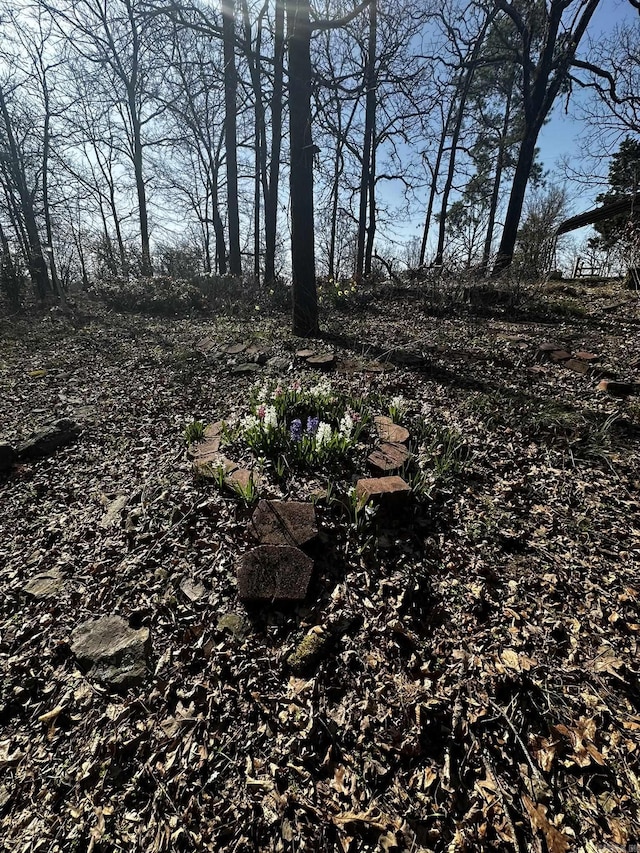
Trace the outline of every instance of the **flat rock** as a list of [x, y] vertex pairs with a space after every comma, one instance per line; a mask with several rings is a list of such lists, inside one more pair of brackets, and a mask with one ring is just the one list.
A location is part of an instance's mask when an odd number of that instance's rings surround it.
[[588, 351], [581, 350], [574, 354], [574, 358], [578, 359], [583, 361], [590, 362], [598, 360], [599, 356], [595, 354]]
[[266, 368], [272, 372], [279, 373], [288, 370], [291, 363], [289, 358], [281, 356], [273, 356], [266, 361]]
[[17, 459], [18, 455], [16, 450], [13, 446], [6, 442], [0, 442], [0, 472], [5, 471], [11, 468]]
[[381, 441], [393, 443], [403, 444], [407, 442], [409, 438], [409, 431], [405, 428], [394, 423], [390, 417], [383, 415], [378, 415], [373, 418], [377, 434]]
[[46, 456], [57, 448], [69, 444], [77, 438], [81, 431], [79, 424], [70, 419], [65, 418], [56, 421], [40, 430], [24, 442], [18, 448], [18, 457], [28, 459]]
[[311, 504], [295, 501], [261, 500], [253, 514], [249, 527], [250, 531], [262, 545], [288, 545], [301, 546], [315, 538], [318, 532], [314, 508]]
[[248, 342], [238, 342], [228, 346], [224, 348], [225, 353], [229, 355], [236, 355], [242, 353], [246, 350], [248, 346]]
[[150, 648], [150, 637], [148, 628], [132, 629], [121, 616], [105, 616], [85, 622], [74, 629], [71, 635], [71, 649], [81, 666], [88, 669], [88, 675], [103, 683], [117, 687], [125, 687], [139, 684], [147, 674], [147, 659]]
[[560, 362], [568, 360], [571, 358], [571, 354], [565, 350], [561, 349], [559, 350], [555, 350], [550, 353], [550, 357], [553, 362]]
[[210, 338], [206, 337], [197, 342], [196, 349], [200, 352], [205, 354], [214, 349], [216, 345], [215, 342]]
[[564, 361], [564, 367], [581, 374], [587, 374], [589, 371], [589, 363], [585, 361], [576, 358], [572, 358]]
[[302, 601], [306, 596], [313, 569], [313, 561], [298, 548], [290, 545], [261, 545], [243, 554], [237, 577], [239, 598], [244, 601]]
[[64, 580], [58, 569], [53, 570], [34, 576], [31, 580], [27, 582], [23, 588], [23, 592], [27, 595], [37, 600], [45, 599], [57, 595], [63, 587]]
[[219, 456], [219, 450], [221, 442], [220, 436], [213, 436], [208, 438], [204, 438], [203, 440], [190, 445], [188, 449], [188, 455], [192, 458], [193, 462], [199, 465], [212, 464]]
[[560, 351], [564, 348], [562, 345], [556, 342], [544, 342], [538, 346], [538, 352], [545, 353], [550, 353], [556, 351]]
[[224, 426], [224, 421], [218, 421], [213, 423], [206, 426], [204, 432], [204, 438], [208, 439], [221, 438]]
[[328, 369], [334, 366], [336, 359], [334, 353], [320, 353], [322, 354], [312, 355], [306, 359], [306, 364], [313, 368], [322, 369]]
[[239, 467], [238, 464], [224, 456], [221, 452], [216, 452], [206, 459], [194, 459], [194, 470], [199, 476], [211, 479], [218, 479], [220, 470], [223, 476], [229, 475]]
[[255, 362], [247, 362], [234, 366], [231, 372], [235, 374], [249, 374], [254, 373], [260, 370], [260, 365]]
[[236, 492], [241, 493], [249, 489], [252, 483], [256, 487], [260, 484], [260, 479], [258, 475], [252, 471], [236, 466], [234, 470], [227, 474], [224, 479], [227, 487]]
[[309, 349], [301, 349], [296, 351], [295, 355], [297, 359], [305, 360], [316, 355], [316, 351]]
[[602, 380], [597, 386], [596, 390], [608, 393], [612, 396], [619, 398], [623, 398], [635, 393], [636, 387], [634, 383], [623, 382], [607, 380]]
[[122, 512], [125, 508], [129, 499], [127, 495], [120, 495], [110, 502], [108, 504], [105, 512], [100, 520], [99, 525], [102, 529], [107, 529], [116, 525], [120, 521]]
[[395, 443], [383, 443], [368, 456], [367, 460], [370, 466], [375, 470], [383, 474], [398, 470], [411, 458], [411, 455], [404, 445]]
[[356, 486], [356, 495], [360, 501], [365, 502], [371, 500], [379, 503], [383, 506], [392, 507], [404, 503], [411, 491], [409, 484], [399, 476], [389, 476], [380, 478], [364, 478], [357, 481]]
[[190, 577], [185, 577], [180, 584], [180, 590], [190, 602], [194, 603], [200, 599], [205, 595], [206, 590], [203, 584]]

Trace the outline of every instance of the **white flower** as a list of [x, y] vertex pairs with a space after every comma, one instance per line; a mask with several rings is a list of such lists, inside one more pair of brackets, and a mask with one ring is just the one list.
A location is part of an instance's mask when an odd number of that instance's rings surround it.
[[265, 428], [277, 428], [277, 414], [275, 406], [270, 405], [265, 408], [264, 423]]
[[330, 425], [324, 422], [320, 422], [315, 437], [316, 445], [320, 447], [327, 443], [331, 440], [332, 433]]
[[339, 426], [339, 430], [340, 434], [343, 438], [350, 439], [353, 429], [354, 423], [352, 418], [347, 411], [341, 420]]
[[241, 419], [240, 424], [241, 428], [245, 431], [251, 430], [257, 427], [260, 422], [258, 418], [254, 415], [250, 414]]
[[269, 390], [267, 383], [262, 383], [258, 389], [256, 395], [256, 400], [259, 402], [264, 402], [267, 398]]
[[405, 411], [407, 407], [407, 401], [401, 396], [396, 396], [391, 399], [390, 403], [390, 407], [397, 411], [401, 413]]
[[321, 379], [317, 384], [310, 389], [310, 395], [314, 397], [328, 397], [331, 393], [331, 383], [326, 379]]

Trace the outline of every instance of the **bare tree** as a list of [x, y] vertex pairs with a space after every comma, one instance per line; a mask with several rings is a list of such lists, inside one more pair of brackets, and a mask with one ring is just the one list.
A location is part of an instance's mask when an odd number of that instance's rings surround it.
[[515, 0], [494, 0], [495, 7], [509, 18], [515, 28], [518, 37], [515, 57], [522, 66], [522, 93], [524, 109], [524, 126], [499, 248], [493, 275], [499, 274], [511, 264], [527, 187], [533, 163], [539, 133], [563, 85], [567, 83], [576, 52], [600, 0], [554, 0], [524, 4]]

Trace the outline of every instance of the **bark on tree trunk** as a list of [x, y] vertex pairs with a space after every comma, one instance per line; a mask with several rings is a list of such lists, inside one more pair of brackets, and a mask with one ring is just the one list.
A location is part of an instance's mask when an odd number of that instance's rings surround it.
[[362, 279], [365, 265], [365, 244], [367, 227], [368, 196], [370, 188], [370, 178], [372, 167], [372, 147], [376, 108], [377, 104], [375, 67], [377, 42], [377, 0], [371, 0], [369, 8], [369, 32], [367, 50], [367, 58], [364, 75], [364, 83], [366, 95], [364, 136], [361, 173], [356, 262], [355, 277], [357, 282]]
[[507, 90], [506, 101], [499, 148], [496, 160], [496, 168], [491, 197], [487, 228], [484, 244], [482, 261], [480, 267], [480, 273], [485, 274], [488, 269], [498, 204], [500, 187], [502, 179], [507, 142], [506, 143], [511, 117], [511, 107], [514, 79], [513, 73], [510, 78], [511, 84]]
[[313, 336], [318, 334], [318, 313], [315, 274], [313, 180], [313, 147], [310, 122], [311, 110], [310, 94], [311, 84], [310, 38], [311, 32], [309, 0], [291, 0], [287, 5], [287, 28], [289, 47], [289, 103], [290, 125], [290, 190], [292, 241], [291, 250], [292, 270], [293, 334], [301, 336]]
[[285, 0], [276, 0], [274, 19], [274, 59], [273, 88], [271, 102], [271, 159], [269, 169], [268, 191], [265, 197], [265, 282], [268, 287], [275, 282], [276, 275], [275, 264], [277, 240], [278, 189], [279, 185], [282, 133], [284, 38], [284, 20]]
[[242, 271], [241, 266], [238, 188], [237, 145], [236, 99], [237, 93], [237, 70], [235, 60], [235, 0], [222, 0], [223, 31], [224, 84], [225, 118], [224, 126], [227, 185], [227, 203], [229, 246], [229, 270], [231, 275], [240, 276]]
[[475, 42], [468, 67], [458, 87], [459, 95], [458, 110], [451, 140], [451, 146], [447, 176], [443, 192], [440, 215], [438, 242], [434, 264], [438, 266], [443, 264], [444, 249], [446, 230], [446, 219], [449, 197], [453, 183], [459, 138], [461, 133], [467, 99], [473, 78], [476, 63], [483, 47], [487, 30], [496, 13], [494, 9], [486, 18]]
[[40, 299], [46, 298], [51, 293], [51, 287], [47, 270], [31, 195], [28, 188], [22, 164], [22, 159], [14, 136], [12, 122], [3, 93], [0, 89], [0, 109], [5, 127], [6, 141], [8, 146], [10, 159], [10, 171], [20, 204], [20, 212], [28, 242], [27, 251], [27, 263], [30, 275]]
[[521, 145], [513, 181], [500, 244], [492, 274], [495, 278], [509, 267], [512, 261], [528, 182], [535, 156], [536, 142], [540, 128], [534, 127], [529, 130]]
[[425, 264], [427, 244], [434, 204], [437, 191], [437, 183], [444, 154], [447, 128], [451, 117], [454, 102], [453, 98], [444, 122], [432, 175], [432, 179], [424, 225], [420, 251], [419, 265], [421, 268]]

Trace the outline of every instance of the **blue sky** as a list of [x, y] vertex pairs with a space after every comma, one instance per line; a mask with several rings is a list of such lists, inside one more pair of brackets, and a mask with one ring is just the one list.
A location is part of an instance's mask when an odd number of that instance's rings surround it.
[[[564, 98], [559, 98], [553, 110], [550, 120], [540, 133], [539, 144], [541, 158], [546, 168], [563, 180], [562, 158], [574, 161], [582, 158], [585, 135], [589, 133], [589, 125], [573, 116], [575, 112], [570, 104], [568, 114]], [[611, 34], [616, 25], [638, 19], [638, 13], [627, 0], [602, 0], [593, 17], [587, 34], [589, 40], [596, 42], [602, 37]], [[594, 185], [593, 189], [582, 188], [575, 202], [576, 212], [588, 208], [601, 189]], [[600, 174], [606, 176], [608, 169], [608, 159], [602, 159]], [[586, 40], [583, 48], [579, 50], [578, 55], [587, 58], [584, 50], [589, 48]], [[578, 100], [582, 96], [579, 90], [574, 88], [573, 98]]]

